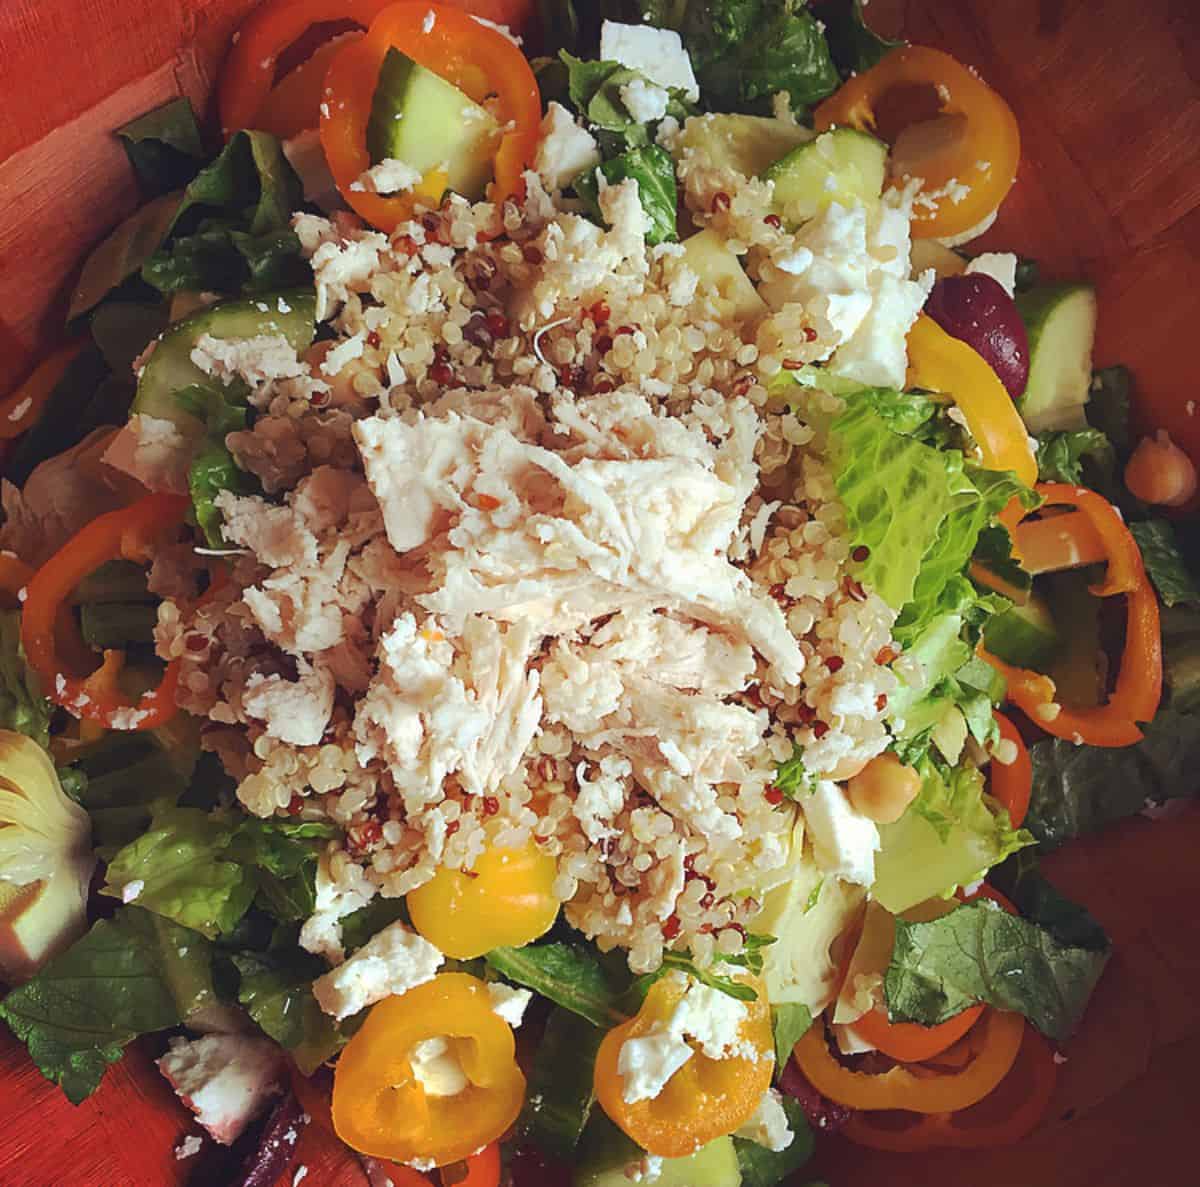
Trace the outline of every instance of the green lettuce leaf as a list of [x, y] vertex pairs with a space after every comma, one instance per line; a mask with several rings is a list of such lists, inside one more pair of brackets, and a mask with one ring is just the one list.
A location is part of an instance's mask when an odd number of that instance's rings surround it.
[[1125, 366], [1114, 366], [1096, 371], [1093, 376], [1086, 412], [1088, 423], [1103, 433], [1116, 450], [1119, 457], [1123, 457], [1132, 445], [1130, 421], [1133, 393], [1133, 378]]
[[110, 919], [98, 921], [84, 937], [48, 964], [30, 981], [8, 994], [0, 1005], [0, 1016], [24, 1044], [44, 1076], [59, 1085], [72, 1103], [79, 1104], [98, 1086], [108, 1065], [120, 1059], [123, 1047], [137, 1036], [171, 1027], [214, 999], [210, 975], [211, 947], [197, 934], [138, 907], [125, 907]]
[[776, 1152], [756, 1142], [734, 1136], [733, 1141], [739, 1165], [741, 1187], [773, 1187], [791, 1181], [793, 1174], [812, 1157], [815, 1140], [802, 1106], [795, 1098], [785, 1095], [780, 1102], [794, 1136], [792, 1141], [784, 1150]]
[[[652, 142], [651, 125], [639, 122], [626, 106], [620, 95], [621, 88], [632, 81], [646, 78], [640, 72], [611, 61], [584, 61], [564, 51], [559, 56], [567, 72], [568, 96], [573, 106], [594, 130], [615, 134], [612, 142], [624, 148], [646, 147]], [[695, 113], [695, 107], [687, 102], [681, 90], [668, 90], [669, 101], [666, 114], [680, 121]], [[601, 137], [602, 148], [607, 141]]]
[[898, 917], [892, 958], [884, 978], [884, 989], [890, 1020], [937, 1025], [979, 1001], [1001, 1009], [1020, 1013], [1049, 1038], [1063, 1041], [1075, 1031], [1110, 954], [1109, 949], [1063, 945], [1045, 928], [984, 901], [960, 906], [945, 916], [925, 923], [910, 923]]
[[1174, 527], [1169, 521], [1158, 519], [1130, 523], [1130, 530], [1137, 542], [1148, 574], [1163, 603], [1170, 608], [1180, 604], [1200, 604], [1200, 586], [1187, 564]]
[[794, 748], [791, 758], [779, 764], [774, 782], [774, 787], [790, 799], [795, 800], [812, 791], [815, 785], [814, 776], [807, 771], [803, 759], [803, 748], [797, 744]]
[[1101, 951], [1110, 947], [1110, 940], [1103, 928], [1085, 908], [1062, 895], [1040, 872], [1038, 859], [1032, 850], [1022, 850], [989, 872], [989, 884], [1006, 896], [1018, 909], [1022, 917], [1047, 930], [1061, 945]]
[[951, 769], [926, 757], [916, 765], [923, 781], [920, 793], [898, 822], [879, 826], [881, 847], [876, 859], [876, 880], [871, 892], [881, 905], [896, 915], [930, 898], [949, 895], [958, 887], [976, 882], [992, 867], [1019, 850], [1034, 843], [1034, 837], [1023, 829], [1013, 829], [1006, 811], [984, 793], [984, 777], [978, 769], [966, 764]]
[[1043, 739], [1029, 748], [1034, 772], [1030, 807], [1025, 823], [1044, 853], [1068, 841], [1100, 830], [1115, 822], [1170, 799], [1196, 797], [1200, 790], [1195, 774], [1200, 767], [1200, 717], [1164, 708], [1144, 729], [1144, 740], [1132, 746], [1116, 749], [1099, 749], [1059, 739]]
[[136, 175], [144, 197], [152, 198], [183, 187], [195, 177], [205, 157], [205, 152], [199, 128], [190, 101], [182, 97], [171, 101], [124, 125], [115, 132], [120, 139]]
[[398, 920], [409, 921], [404, 899], [378, 896], [365, 906], [341, 919], [341, 931], [343, 947], [348, 954], [365, 944], [385, 927]]
[[22, 733], [31, 738], [44, 748], [49, 746], [49, 726], [52, 706], [49, 700], [42, 695], [38, 679], [26, 663], [21, 645], [21, 615], [19, 610], [0, 610], [0, 728]]
[[246, 819], [239, 826], [231, 847], [231, 853], [240, 863], [253, 867], [256, 873], [259, 904], [277, 919], [286, 922], [299, 922], [310, 916], [315, 909], [315, 877], [321, 843], [338, 835], [339, 830], [330, 823], [275, 819]]
[[609, 1028], [625, 1020], [626, 1015], [620, 1006], [620, 990], [612, 984], [596, 953], [582, 943], [549, 942], [529, 945], [522, 948], [501, 948], [490, 951], [486, 956], [487, 965], [506, 979], [531, 989], [557, 1005], [586, 1019], [595, 1026]]
[[[679, 239], [676, 224], [677, 192], [673, 160], [667, 152], [656, 145], [631, 149], [604, 162], [598, 169], [611, 186], [631, 177], [637, 182], [640, 203], [649, 223], [645, 241], [651, 245]], [[599, 182], [594, 171], [579, 176], [574, 183], [575, 191], [593, 217], [603, 223], [599, 199]]]
[[1106, 435], [1097, 428], [1045, 433], [1039, 438], [1037, 452], [1038, 473], [1041, 481], [1066, 483], [1074, 485], [1086, 484], [1099, 489], [1110, 489], [1114, 482], [1116, 456], [1112, 444]]
[[333, 1019], [322, 1011], [312, 992], [312, 982], [326, 971], [325, 962], [296, 947], [287, 951], [273, 950], [264, 953], [240, 952], [230, 956], [239, 974], [238, 1001], [266, 1034], [290, 1052], [303, 1074], [310, 1075], [344, 1046], [349, 1037]]
[[795, 1045], [811, 1026], [813, 1021], [812, 1013], [803, 1003], [782, 1003], [771, 1006], [776, 1064], [776, 1078], [780, 1075], [790, 1059]]
[[882, 38], [868, 26], [864, 12], [864, 0], [835, 0], [822, 6], [819, 14], [826, 27], [825, 34], [833, 60], [843, 77], [869, 70], [893, 49], [905, 43]]
[[518, 1125], [522, 1138], [565, 1162], [571, 1162], [595, 1103], [593, 1072], [595, 1059], [604, 1031], [573, 1012], [559, 1007], [551, 1011], [535, 1055], [525, 1104]]

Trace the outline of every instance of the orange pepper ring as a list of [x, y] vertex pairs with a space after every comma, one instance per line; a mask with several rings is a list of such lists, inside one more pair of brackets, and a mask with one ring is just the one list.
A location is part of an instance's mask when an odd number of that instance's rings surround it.
[[919, 1063], [941, 1054], [961, 1039], [982, 1016], [986, 1006], [979, 1004], [966, 1009], [939, 1025], [925, 1026], [917, 1023], [891, 1022], [881, 1009], [870, 1010], [849, 1025], [855, 1034], [886, 1055], [902, 1063]]
[[931, 210], [918, 204], [913, 214], [912, 231], [914, 237], [948, 237], [973, 229], [998, 208], [1015, 181], [1020, 158], [1020, 133], [1015, 116], [1005, 100], [969, 69], [941, 50], [918, 46], [906, 46], [894, 49], [869, 70], [852, 77], [817, 108], [813, 118], [818, 133], [840, 124], [873, 133], [876, 127], [876, 105], [894, 88], [911, 86], [936, 88], [939, 99], [939, 114], [964, 116], [968, 131], [959, 144], [951, 145], [924, 170], [922, 192], [935, 192], [955, 182], [969, 190], [958, 202], [942, 197]]
[[422, 1], [395, 3], [380, 13], [360, 42], [346, 46], [333, 58], [326, 80], [326, 102], [322, 105], [321, 140], [330, 169], [344, 200], [365, 220], [386, 233], [411, 217], [416, 199], [435, 206], [446, 184], [391, 198], [350, 188], [372, 164], [366, 145], [366, 131], [380, 68], [389, 49], [396, 46], [419, 64], [445, 78], [479, 103], [494, 95], [497, 121], [506, 129], [494, 158], [494, 178], [488, 198], [496, 203], [523, 194], [522, 174], [534, 157], [540, 129], [541, 101], [536, 79], [522, 51], [500, 33], [479, 23], [460, 9]]
[[75, 585], [104, 562], [116, 558], [142, 559], [152, 538], [181, 523], [190, 503], [186, 497], [159, 494], [147, 496], [131, 506], [104, 514], [86, 525], [36, 572], [28, 584], [22, 612], [22, 642], [30, 667], [37, 673], [47, 696], [79, 718], [87, 718], [112, 729], [151, 729], [169, 720], [177, 710], [175, 698], [180, 666], [176, 660], [168, 664], [158, 687], [143, 694], [136, 705], [109, 680], [117, 653], [106, 652], [99, 681], [96, 673], [83, 677], [64, 672], [56, 634], [56, 623]]

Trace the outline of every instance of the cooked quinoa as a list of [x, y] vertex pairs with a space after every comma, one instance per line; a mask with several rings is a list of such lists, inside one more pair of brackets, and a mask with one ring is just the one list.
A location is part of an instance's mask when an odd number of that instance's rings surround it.
[[[238, 465], [258, 478], [267, 497], [222, 495], [232, 578], [190, 610], [168, 600], [159, 612], [159, 652], [182, 660], [181, 706], [205, 720], [203, 740], [238, 781], [237, 797], [250, 813], [335, 820], [346, 833], [323, 857], [304, 946], [340, 958], [340, 918], [377, 894], [400, 897], [427, 881], [438, 867], [469, 868], [487, 844], [536, 843], [559, 861], [555, 888], [570, 923], [604, 948], [624, 947], [636, 972], [658, 967], [664, 947], [687, 948], [700, 963], [739, 951], [764, 891], [785, 878], [796, 811], [773, 784], [779, 764], [799, 752], [810, 775], [844, 780], [885, 749], [893, 611], [855, 581], [845, 523], [817, 431], [769, 388], [779, 371], [828, 356], [838, 338], [819, 301], [741, 317], [730, 297], [702, 284], [675, 243], [647, 249], [634, 182], [601, 191], [607, 230], [585, 219], [531, 171], [523, 204], [471, 205], [458, 197], [383, 236], [346, 214], [294, 218], [332, 334], [298, 360], [281, 339], [199, 344], [192, 359], [210, 374], [245, 378], [260, 412], [253, 429], [228, 438]], [[770, 215], [770, 184], [696, 164], [685, 149], [678, 167], [690, 220], [724, 239], [759, 285], [783, 278], [798, 239]], [[879, 247], [878, 266], [907, 265], [907, 212], [898, 199], [904, 249]]]

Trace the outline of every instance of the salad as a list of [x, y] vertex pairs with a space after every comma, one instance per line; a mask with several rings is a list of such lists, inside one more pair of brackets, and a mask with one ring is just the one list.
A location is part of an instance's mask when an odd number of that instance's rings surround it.
[[147, 200], [82, 263], [61, 348], [5, 400], [0, 575], [0, 1015], [47, 1078], [78, 1104], [140, 1035], [199, 1125], [178, 1156], [229, 1146], [227, 1181], [266, 1184], [287, 1168], [304, 1124], [320, 1125], [362, 1158], [373, 1183], [729, 1187], [794, 1183], [824, 1134], [894, 1152], [1019, 1142], [1047, 1115], [1061, 1058], [1112, 953], [1104, 928], [1038, 871], [1038, 856], [1128, 815], [1170, 815], [1200, 757], [1200, 594], [1194, 574], [1196, 467], [1166, 434], [1131, 435], [1129, 372], [1091, 367], [1098, 304], [1086, 281], [1047, 282], [1032, 259], [974, 248], [1017, 179], [1021, 136], [1009, 104], [971, 68], [936, 49], [879, 39], [856, 0], [698, 0], [460, 6], [423, 0], [263, 0], [233, 39], [210, 129], [179, 99], [117, 130]]

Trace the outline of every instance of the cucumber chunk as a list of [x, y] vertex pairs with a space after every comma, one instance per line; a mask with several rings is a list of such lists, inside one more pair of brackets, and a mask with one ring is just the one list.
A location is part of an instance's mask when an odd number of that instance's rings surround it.
[[[629, 1187], [631, 1177], [626, 1171], [635, 1166], [645, 1157], [645, 1153], [604, 1115], [597, 1112], [585, 1131], [573, 1180], [574, 1187]], [[655, 1187], [741, 1187], [742, 1181], [737, 1154], [732, 1137], [721, 1137], [711, 1142], [689, 1157], [662, 1160], [660, 1174], [653, 1179]]]
[[748, 177], [758, 176], [794, 149], [812, 139], [813, 133], [803, 126], [768, 117], [734, 114], [708, 114], [688, 119], [678, 141], [678, 150], [689, 150], [704, 164], [717, 169], [729, 169]]
[[721, 301], [728, 303], [731, 314], [738, 319], [752, 318], [766, 313], [766, 306], [743, 269], [739, 259], [721, 236], [711, 229], [706, 229], [687, 238], [682, 244], [686, 265], [700, 277], [702, 289], [712, 289]]
[[481, 199], [492, 176], [492, 158], [500, 127], [492, 114], [450, 83], [393, 48], [389, 50], [380, 72], [367, 129], [367, 146], [373, 165], [389, 159], [401, 161], [423, 174], [437, 168], [446, 169], [449, 188], [472, 200]]
[[988, 621], [985, 628], [984, 637], [987, 649], [1003, 661], [1018, 667], [1045, 671], [1061, 652], [1062, 640], [1049, 607], [1044, 600], [1032, 593], [1024, 605], [1015, 605]]
[[290, 291], [258, 298], [225, 302], [204, 309], [171, 326], [159, 340], [141, 374], [131, 411], [171, 421], [185, 438], [197, 442], [204, 436], [204, 424], [181, 407], [175, 393], [192, 385], [211, 385], [212, 379], [191, 360], [191, 353], [198, 339], [206, 334], [219, 339], [246, 339], [264, 335], [282, 335], [298, 353], [311, 345], [315, 330], [315, 294], [307, 291]]
[[1016, 302], [1029, 334], [1030, 370], [1026, 391], [1020, 403], [1021, 415], [1031, 433], [1083, 427], [1086, 423], [1084, 408], [1088, 400], [1092, 373], [1092, 355], [1097, 319], [1097, 303], [1094, 289], [1087, 285], [1074, 284], [1034, 288], [1017, 294]]
[[884, 183], [888, 150], [886, 144], [867, 134], [848, 128], [834, 128], [792, 151], [769, 167], [762, 176], [775, 182], [773, 206], [790, 223], [797, 224], [815, 217], [834, 202], [847, 207], [860, 202], [870, 208], [878, 201]]

